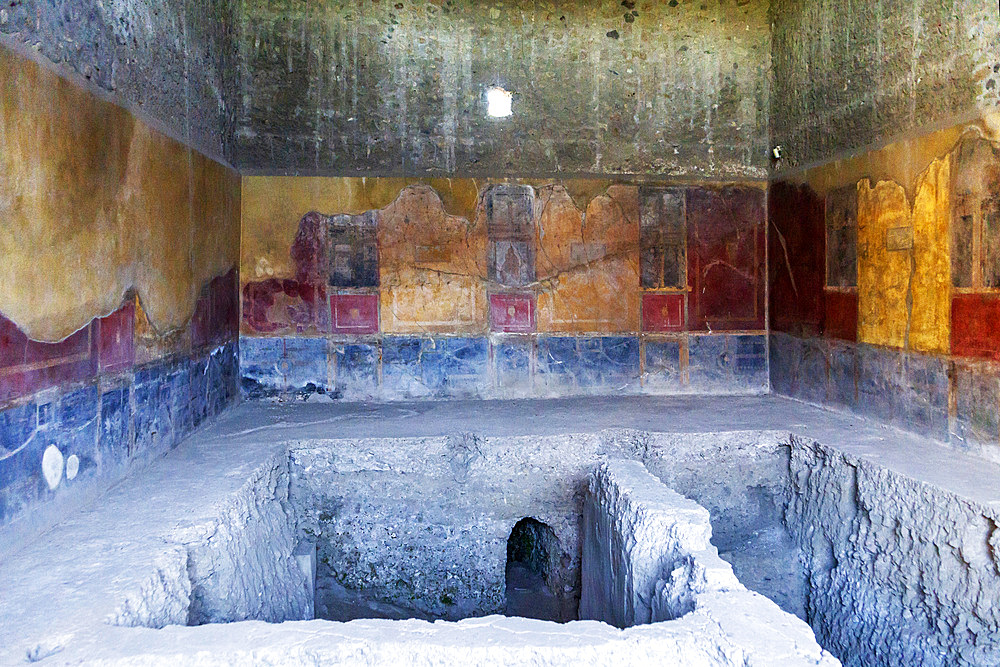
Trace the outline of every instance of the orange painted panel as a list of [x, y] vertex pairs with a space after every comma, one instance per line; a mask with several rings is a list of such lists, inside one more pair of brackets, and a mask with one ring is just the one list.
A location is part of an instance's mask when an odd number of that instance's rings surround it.
[[396, 200], [380, 211], [377, 224], [380, 261], [380, 314], [382, 331], [389, 333], [415, 333], [434, 332], [467, 333], [488, 331], [488, 304], [486, 286], [488, 242], [485, 224], [481, 215], [473, 221], [448, 214], [435, 190], [425, 185], [413, 185], [402, 190]]
[[539, 188], [535, 209], [540, 212], [537, 227], [538, 239], [536, 269], [539, 282], [538, 311], [538, 330], [545, 332], [582, 332], [609, 333], [638, 331], [640, 324], [639, 255], [639, 205], [638, 188], [634, 186], [611, 186], [606, 193], [591, 200], [584, 215], [576, 206], [566, 189], [558, 184]]

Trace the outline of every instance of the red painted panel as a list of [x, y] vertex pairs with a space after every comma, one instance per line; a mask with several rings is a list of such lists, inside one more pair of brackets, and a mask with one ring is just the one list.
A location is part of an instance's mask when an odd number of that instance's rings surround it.
[[330, 308], [332, 315], [331, 332], [339, 334], [372, 334], [377, 333], [379, 328], [378, 305], [378, 296], [373, 294], [335, 294], [330, 296]]
[[1000, 361], [1000, 295], [990, 294], [956, 294], [952, 300], [952, 329], [951, 338], [953, 354], [963, 356], [995, 360]]
[[99, 344], [99, 367], [101, 371], [116, 372], [130, 368], [134, 362], [134, 332], [135, 304], [134, 299], [130, 296], [119, 310], [99, 320], [97, 324]]
[[856, 293], [850, 292], [838, 292], [828, 291], [825, 295], [825, 309], [824, 334], [829, 337], [852, 342], [857, 342], [858, 316], [858, 297]]
[[509, 333], [529, 333], [535, 331], [535, 300], [532, 294], [491, 294], [490, 298], [491, 328], [495, 331]]
[[673, 332], [685, 330], [685, 296], [681, 294], [644, 294], [642, 302], [642, 325], [643, 331], [654, 332]]
[[768, 197], [768, 214], [770, 226], [768, 239], [770, 314], [770, 325], [773, 330], [800, 335], [817, 335], [821, 332], [824, 318], [824, 301], [826, 241], [824, 199], [807, 185], [796, 186], [783, 181], [771, 186]]
[[211, 339], [212, 315], [212, 302], [209, 294], [202, 293], [197, 302], [195, 313], [191, 322], [192, 344], [196, 348], [207, 344]]
[[0, 316], [0, 402], [31, 394], [46, 388], [87, 379], [96, 375], [97, 341], [92, 324], [57, 343], [46, 343], [29, 340], [12, 321]]
[[23, 365], [25, 361], [27, 338], [13, 322], [0, 315], [0, 369], [7, 369]]
[[216, 314], [216, 323], [218, 330], [222, 332], [226, 340], [238, 334], [239, 324], [238, 273], [235, 268], [218, 280], [214, 293]]
[[47, 362], [67, 361], [86, 357], [91, 353], [91, 337], [90, 325], [86, 326], [63, 340], [56, 343], [50, 343], [34, 341], [29, 339], [26, 344], [25, 363], [29, 365], [35, 365]]
[[270, 279], [265, 281], [247, 283], [243, 289], [243, 320], [245, 325], [253, 331], [261, 333], [302, 333], [314, 331], [327, 332], [330, 326], [330, 315], [325, 290], [322, 286], [318, 286], [293, 280]]
[[691, 188], [687, 196], [688, 226], [688, 279], [691, 290], [689, 304], [692, 330], [758, 330], [764, 328], [765, 263], [764, 192], [756, 188], [742, 187], [729, 187], [721, 189]]

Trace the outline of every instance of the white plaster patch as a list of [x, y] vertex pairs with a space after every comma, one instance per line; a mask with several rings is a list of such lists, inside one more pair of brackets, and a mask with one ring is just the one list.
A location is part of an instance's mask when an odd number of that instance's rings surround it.
[[66, 476], [68, 480], [74, 480], [79, 471], [80, 461], [77, 455], [74, 454], [69, 456], [66, 461]]
[[42, 467], [43, 475], [47, 484], [50, 489], [55, 489], [61, 481], [63, 473], [64, 463], [64, 457], [60, 450], [54, 445], [49, 445], [43, 453], [42, 462]]

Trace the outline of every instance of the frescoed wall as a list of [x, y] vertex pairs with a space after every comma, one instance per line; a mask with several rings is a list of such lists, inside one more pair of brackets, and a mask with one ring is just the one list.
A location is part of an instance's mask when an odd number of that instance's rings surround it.
[[555, 396], [589, 393], [767, 392], [765, 316], [765, 191], [760, 185], [627, 184], [587, 179], [532, 181], [519, 180], [245, 177], [243, 188], [241, 371], [247, 396], [325, 396], [335, 399]]
[[148, 127], [121, 108], [97, 98], [38, 65], [0, 47], [0, 435], [0, 525], [10, 523], [40, 502], [72, 498], [73, 489], [96, 488], [123, 474], [131, 461], [166, 449], [236, 399], [240, 180], [234, 172]]
[[987, 123], [976, 122], [943, 130], [809, 170], [772, 186], [769, 196], [770, 239], [771, 377], [775, 392], [842, 407], [998, 457], [1000, 453], [1000, 213], [1000, 148]]

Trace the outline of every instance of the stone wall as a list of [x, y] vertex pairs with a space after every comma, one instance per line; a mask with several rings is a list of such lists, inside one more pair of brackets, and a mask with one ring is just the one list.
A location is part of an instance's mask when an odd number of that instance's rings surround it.
[[807, 438], [792, 437], [790, 491], [785, 521], [805, 556], [809, 585], [807, 614], [820, 642], [849, 665], [994, 665], [1000, 658], [996, 629], [1000, 621], [993, 601], [1000, 592], [997, 550], [997, 515], [995, 508]]
[[783, 157], [777, 167], [783, 173], [879, 146], [896, 139], [996, 113], [1000, 97], [1000, 24], [995, 3], [987, 0], [880, 0], [847, 3], [824, 0], [775, 0], [769, 7], [772, 30], [772, 93], [770, 97], [770, 130], [772, 144], [782, 145]]
[[723, 561], [710, 541], [712, 530], [708, 511], [696, 503], [665, 487], [638, 462], [612, 461], [601, 465], [589, 476], [583, 519], [581, 618], [604, 621], [621, 628], [680, 617], [694, 609], [696, 596], [701, 593], [737, 590], [741, 588], [730, 566]]
[[196, 625], [237, 622], [250, 619], [278, 623], [289, 620], [308, 620], [313, 618], [313, 584], [296, 560], [296, 534], [289, 510], [287, 457], [283, 453], [267, 460], [250, 474], [242, 485], [198, 520], [177, 525], [172, 530], [158, 536], [158, 550], [152, 562], [136, 563], [118, 562], [118, 566], [137, 570], [125, 586], [117, 582], [115, 606], [102, 620], [112, 626], [160, 628], [170, 625]]
[[611, 393], [766, 393], [764, 192], [755, 184], [682, 185], [617, 183], [599, 180], [521, 181], [277, 178], [245, 178], [242, 254], [242, 371], [247, 396], [307, 397], [318, 393], [337, 400], [387, 400], [412, 398], [521, 397]]
[[665, 486], [695, 501], [711, 513], [712, 543], [718, 549], [721, 557], [730, 564], [743, 585], [766, 596], [787, 612], [806, 620], [807, 582], [800, 562], [798, 548], [792, 541], [783, 522], [788, 491], [787, 474], [790, 451], [783, 432], [735, 431], [719, 433], [686, 433], [682, 434], [627, 432], [617, 436]]
[[598, 466], [589, 476], [583, 519], [581, 618], [605, 621], [619, 627], [666, 622], [692, 614], [705, 614], [717, 621], [724, 632], [747, 653], [748, 664], [762, 659], [771, 663], [840, 664], [819, 646], [805, 622], [779, 609], [774, 603], [744, 588], [710, 542], [712, 530], [707, 510], [663, 485], [637, 461], [611, 460]]
[[[469, 0], [440, 3], [277, 3], [264, 0], [240, 0], [236, 9], [241, 80], [237, 162], [241, 169], [271, 174], [507, 176], [513, 174], [660, 174], [758, 179], [766, 175], [770, 45], [767, 3], [757, 0], [708, 0], [693, 3], [608, 0], [544, 4], [515, 0], [490, 5]], [[513, 116], [491, 119], [486, 112], [486, 89], [497, 85], [513, 92]]]
[[439, 438], [403, 438], [300, 443], [291, 450], [291, 500], [299, 538], [317, 542], [316, 616], [339, 621], [360, 617], [444, 619], [449, 620], [505, 613], [505, 574], [508, 539], [517, 521], [530, 516], [552, 528], [558, 541], [558, 552], [550, 555], [559, 570], [549, 579], [562, 606], [558, 620], [575, 620], [579, 597], [580, 487], [594, 461], [603, 459], [601, 440], [591, 437], [487, 438], [470, 434]]
[[[915, 437], [899, 446], [874, 427], [843, 428], [848, 420], [802, 407], [752, 419], [792, 418], [792, 430], [709, 433], [610, 431], [541, 436], [362, 438], [374, 415], [370, 408], [320, 422], [305, 406], [281, 425], [233, 418], [227, 430], [194, 439], [156, 462], [146, 477], [127, 480], [110, 491], [106, 502], [89, 507], [4, 564], [2, 625], [14, 640], [0, 644], [0, 661], [58, 655], [57, 661], [168, 655], [177, 661], [177, 646], [229, 660], [279, 646], [304, 662], [354, 648], [372, 656], [403, 648], [399, 634], [415, 639], [404, 648], [424, 656], [428, 634], [463, 643], [462, 655], [477, 656], [516, 628], [525, 656], [547, 651], [563, 660], [556, 635], [598, 660], [660, 654], [668, 646], [709, 664], [770, 664], [791, 636], [793, 647], [804, 647], [804, 624], [742, 587], [672, 596], [698, 577], [697, 561], [677, 555], [680, 544], [712, 550], [704, 514], [627, 459], [644, 459], [667, 471], [662, 481], [685, 484], [700, 476], [707, 501], [732, 511], [711, 510], [712, 520], [721, 517], [720, 540], [738, 540], [731, 517], [746, 516], [747, 540], [763, 529], [759, 488], [783, 479], [782, 518], [800, 552], [772, 551], [771, 559], [802, 560], [807, 572], [806, 615], [818, 638], [849, 664], [991, 664], [996, 662], [997, 586], [994, 464], [968, 469], [969, 458]], [[519, 517], [533, 514], [553, 527], [566, 548], [587, 540], [578, 519], [584, 508], [586, 471], [608, 460], [619, 460], [596, 494], [623, 564], [610, 581], [631, 581], [632, 610], [647, 609], [651, 622], [686, 611], [679, 618], [620, 631], [589, 622], [560, 625], [494, 618], [428, 625], [421, 621], [293, 624], [147, 629], [190, 622], [294, 618], [309, 611], [308, 585], [293, 559], [303, 537], [316, 542], [321, 558], [341, 554], [348, 574], [360, 573], [372, 590], [409, 581], [443, 609], [440, 593], [465, 575], [485, 573], [498, 583], [474, 590], [501, 591], [506, 536]], [[413, 410], [381, 406], [373, 413], [401, 428], [414, 429]], [[324, 428], [351, 422], [352, 439], [315, 440]], [[679, 507], [695, 519], [691, 534], [664, 518]], [[744, 476], [718, 474], [743, 461]], [[798, 432], [823, 432], [823, 444]], [[651, 576], [659, 562], [669, 577]], [[552, 502], [548, 515], [534, 509]]]
[[58, 65], [61, 72], [130, 110], [150, 126], [217, 160], [231, 160], [236, 101], [239, 83], [236, 68], [235, 24], [233, 13], [235, 0], [117, 0], [106, 2], [83, 0], [19, 0], [6, 5], [0, 13], [0, 39], [5, 44]]

